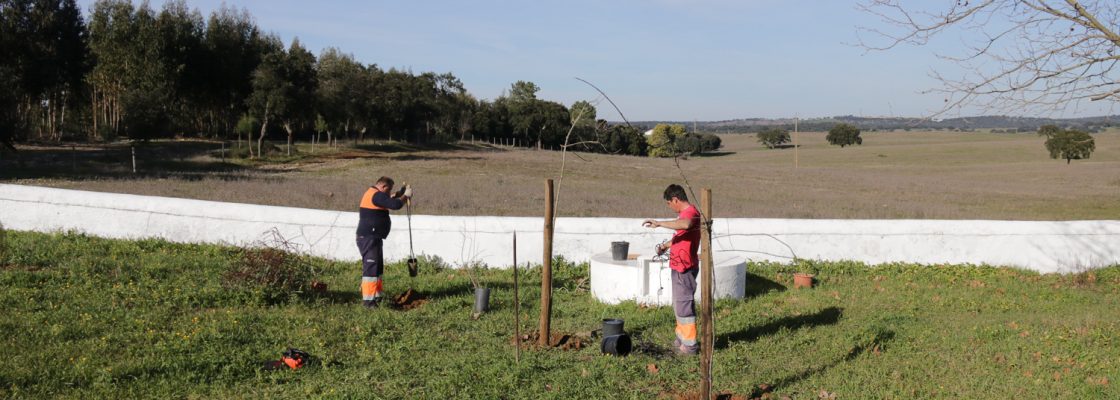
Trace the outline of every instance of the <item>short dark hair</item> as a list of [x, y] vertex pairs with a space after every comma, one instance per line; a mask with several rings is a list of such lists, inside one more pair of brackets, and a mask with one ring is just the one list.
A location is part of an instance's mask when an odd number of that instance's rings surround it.
[[677, 198], [682, 201], [687, 202], [689, 201], [686, 193], [684, 189], [680, 185], [674, 184], [670, 184], [665, 190], [663, 196], [665, 201], [670, 201], [673, 197]]
[[386, 176], [382, 176], [376, 181], [374, 185], [383, 184], [387, 185], [388, 186], [394, 186], [394, 181], [393, 179]]

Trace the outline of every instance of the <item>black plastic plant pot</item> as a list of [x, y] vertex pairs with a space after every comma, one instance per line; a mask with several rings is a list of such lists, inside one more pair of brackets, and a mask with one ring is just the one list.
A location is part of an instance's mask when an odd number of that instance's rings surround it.
[[629, 243], [625, 241], [617, 241], [611, 243], [612, 259], [617, 261], [622, 260], [626, 260], [628, 256]]
[[601, 345], [601, 353], [618, 356], [626, 356], [632, 351], [632, 342], [630, 336], [626, 334], [604, 336]]
[[475, 292], [474, 313], [479, 314], [483, 313], [488, 311], [489, 307], [488, 303], [490, 295], [490, 288], [482, 287], [475, 288]]
[[609, 318], [602, 320], [602, 336], [604, 337], [617, 335], [624, 334], [624, 320], [618, 319]]
[[416, 277], [418, 272], [418, 262], [416, 258], [409, 258], [407, 261], [408, 268], [408, 272], [410, 277]]

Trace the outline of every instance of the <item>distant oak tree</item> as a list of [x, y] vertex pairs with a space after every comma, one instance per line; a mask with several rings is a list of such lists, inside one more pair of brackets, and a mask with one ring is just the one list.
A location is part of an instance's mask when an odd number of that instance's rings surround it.
[[772, 149], [786, 143], [791, 141], [789, 132], [783, 129], [775, 128], [768, 128], [761, 131], [756, 135], [759, 142], [767, 147], [767, 148]]
[[1044, 145], [1052, 159], [1065, 159], [1068, 165], [1074, 159], [1088, 159], [1095, 148], [1095, 140], [1091, 135], [1083, 131], [1077, 130], [1065, 130], [1052, 125], [1041, 126], [1038, 132], [1040, 136], [1048, 137]]
[[842, 148], [849, 145], [862, 145], [862, 139], [860, 135], [860, 129], [852, 125], [844, 123], [840, 123], [831, 128], [826, 136], [826, 140], [832, 145], [840, 145]]

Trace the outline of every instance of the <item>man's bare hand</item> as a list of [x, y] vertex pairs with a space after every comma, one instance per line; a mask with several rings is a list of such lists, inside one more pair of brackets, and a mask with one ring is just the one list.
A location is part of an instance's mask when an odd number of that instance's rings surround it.
[[660, 224], [658, 221], [650, 219], [643, 222], [642, 226], [649, 228], [656, 228], [660, 226]]

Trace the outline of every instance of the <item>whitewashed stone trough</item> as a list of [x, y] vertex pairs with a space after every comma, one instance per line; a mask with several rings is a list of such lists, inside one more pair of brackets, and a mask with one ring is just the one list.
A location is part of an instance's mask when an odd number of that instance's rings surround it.
[[[670, 282], [671, 274], [667, 261], [653, 261], [652, 255], [640, 254], [630, 260], [613, 260], [610, 251], [592, 255], [590, 262], [591, 293], [598, 300], [611, 305], [632, 300], [645, 305], [671, 305], [672, 290]], [[713, 257], [715, 275], [713, 294], [716, 299], [727, 298], [741, 299], [745, 296], [746, 266], [744, 258], [730, 254], [721, 254], [717, 252]], [[700, 290], [702, 279], [698, 278], [696, 299], [700, 298]]]

